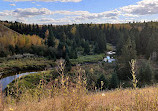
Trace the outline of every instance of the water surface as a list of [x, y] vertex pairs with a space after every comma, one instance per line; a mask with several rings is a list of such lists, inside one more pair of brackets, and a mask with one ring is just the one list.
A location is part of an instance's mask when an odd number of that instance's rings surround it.
[[[8, 76], [6, 77], [2, 77], [0, 80], [0, 81], [2, 88], [2, 92], [7, 86], [7, 85], [17, 78], [21, 76], [28, 75], [34, 73], [38, 73], [36, 72], [23, 72], [25, 73], [17, 74], [15, 72], [14, 76], [13, 74], [8, 74]], [[15, 74], [16, 74], [16, 75], [15, 76]]]

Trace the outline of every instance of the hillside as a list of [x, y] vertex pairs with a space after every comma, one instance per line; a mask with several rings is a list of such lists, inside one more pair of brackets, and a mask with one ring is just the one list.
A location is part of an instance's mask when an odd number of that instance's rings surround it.
[[16, 35], [20, 35], [20, 34], [12, 30], [5, 26], [0, 22], [0, 37], [5, 36]]
[[72, 111], [76, 110], [81, 111], [127, 111], [157, 111], [158, 109], [158, 87], [147, 87], [147, 88], [132, 90], [134, 89], [117, 89], [113, 91], [101, 92], [92, 93], [86, 94], [82, 92], [83, 93], [74, 93], [62, 95], [54, 96], [53, 98], [49, 97], [43, 98], [38, 102], [39, 101], [30, 97], [32, 96], [27, 95], [27, 97], [22, 101], [16, 105], [7, 105], [7, 103], [4, 107], [4, 111], [68, 111], [68, 110]]
[[43, 39], [35, 35], [30, 35], [32, 36], [28, 35], [20, 34], [17, 32], [3, 25], [5, 23], [1, 23], [0, 21], [0, 57], [5, 57], [14, 55], [18, 54], [29, 53], [35, 54], [33, 53], [36, 52], [31, 50], [32, 46], [35, 47], [44, 47], [43, 40]]

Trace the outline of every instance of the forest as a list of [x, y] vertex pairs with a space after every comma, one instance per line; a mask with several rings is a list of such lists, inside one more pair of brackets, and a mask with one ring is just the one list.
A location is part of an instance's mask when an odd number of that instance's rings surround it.
[[[158, 49], [158, 28], [157, 26], [158, 22], [148, 22], [138, 23], [132, 22], [134, 23], [118, 24], [84, 24], [62, 25], [45, 25], [31, 24], [27, 24], [16, 22], [1, 21], [1, 23], [7, 27], [19, 33], [21, 35], [4, 36], [6, 35], [1, 34], [0, 41], [1, 48], [0, 49], [0, 56], [3, 57], [11, 56], [16, 54], [20, 54], [29, 53], [48, 58], [55, 61], [61, 58], [65, 59], [66, 63], [67, 70], [70, 71], [72, 66], [71, 60], [79, 58], [81, 56], [87, 56], [99, 54], [104, 54], [108, 51], [107, 44], [111, 44], [115, 48], [116, 52], [116, 62], [112, 69], [114, 69], [113, 73], [114, 79], [118, 81], [128, 81], [133, 78], [130, 73], [130, 65], [129, 63], [131, 59], [136, 59], [138, 62], [138, 78], [140, 82], [141, 87], [143, 83], [148, 84], [152, 83], [158, 79], [157, 70], [157, 61], [158, 57], [153, 55], [158, 53]], [[119, 83], [116, 82], [114, 87], [117, 87]], [[105, 77], [99, 77], [102, 79]], [[110, 85], [105, 87], [111, 87]], [[97, 80], [95, 83], [97, 84]]]

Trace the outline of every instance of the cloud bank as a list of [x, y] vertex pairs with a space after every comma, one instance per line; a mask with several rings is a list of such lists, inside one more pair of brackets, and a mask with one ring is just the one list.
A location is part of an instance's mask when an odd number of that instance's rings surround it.
[[[38, 18], [42, 18], [38, 21], [40, 22], [47, 23], [52, 23], [50, 22], [55, 23], [56, 21], [59, 25], [60, 22], [62, 25], [63, 21], [68, 23], [75, 22], [80, 22], [84, 20], [88, 20], [101, 19], [106, 19], [104, 18], [111, 19], [115, 19], [119, 16], [120, 12], [117, 10], [107, 11], [99, 13], [91, 13], [87, 11], [70, 11], [64, 10], [56, 11], [52, 11], [46, 8], [39, 8], [41, 9], [35, 8], [29, 8], [21, 9], [23, 8], [18, 8], [14, 10], [6, 10], [2, 12], [0, 12], [0, 16], [10, 16], [16, 18], [16, 20], [22, 22], [22, 20], [24, 20], [27, 21], [24, 19], [23, 18], [25, 17], [26, 19], [29, 18], [29, 19], [34, 17]], [[65, 17], [58, 19], [48, 18], [45, 17], [47, 16], [52, 16], [55, 15], [60, 15]]]
[[125, 6], [121, 8], [120, 8], [122, 12], [129, 13], [135, 15], [141, 15], [154, 14], [158, 14], [158, 0], [144, 0], [137, 2], [136, 5], [131, 5]]

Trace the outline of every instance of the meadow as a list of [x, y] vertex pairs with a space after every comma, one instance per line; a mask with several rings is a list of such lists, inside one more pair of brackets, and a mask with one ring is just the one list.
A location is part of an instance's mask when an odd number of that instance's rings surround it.
[[76, 59], [70, 59], [72, 65], [78, 64], [89, 63], [97, 63], [98, 61], [102, 61], [105, 56], [105, 54], [95, 54], [97, 55], [92, 55], [80, 56]]

